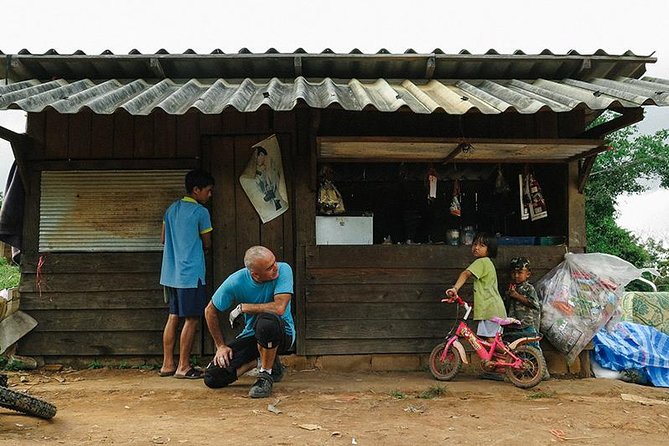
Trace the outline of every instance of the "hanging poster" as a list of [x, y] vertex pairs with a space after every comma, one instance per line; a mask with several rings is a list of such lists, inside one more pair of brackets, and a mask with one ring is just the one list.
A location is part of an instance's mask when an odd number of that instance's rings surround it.
[[239, 179], [241, 186], [259, 215], [262, 222], [266, 223], [279, 216], [288, 210], [289, 206], [280, 148], [275, 134], [254, 145], [252, 155], [245, 169]]

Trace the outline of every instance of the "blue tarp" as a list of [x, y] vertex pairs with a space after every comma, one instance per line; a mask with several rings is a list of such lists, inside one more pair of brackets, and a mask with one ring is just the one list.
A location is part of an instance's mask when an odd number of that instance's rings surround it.
[[602, 329], [597, 332], [592, 341], [594, 347], [593, 352], [593, 359], [604, 368], [617, 371], [636, 371], [642, 373], [649, 382], [658, 387], [669, 387], [669, 336], [652, 327], [628, 322], [618, 322], [610, 332]]

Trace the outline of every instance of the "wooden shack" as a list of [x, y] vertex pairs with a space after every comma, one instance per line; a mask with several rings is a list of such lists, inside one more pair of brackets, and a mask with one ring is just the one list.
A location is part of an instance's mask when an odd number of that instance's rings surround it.
[[[46, 358], [109, 356], [142, 358], [161, 354], [161, 337], [166, 311], [159, 282], [161, 251], [159, 239], [162, 210], [181, 195], [183, 173], [197, 166], [210, 171], [217, 180], [211, 206], [215, 239], [208, 267], [208, 286], [214, 290], [228, 274], [241, 267], [244, 250], [255, 243], [265, 245], [294, 267], [297, 355], [320, 355], [429, 352], [450, 325], [454, 312], [439, 302], [444, 290], [471, 261], [470, 247], [453, 239], [453, 229], [498, 232], [502, 243], [496, 263], [503, 284], [509, 259], [521, 254], [531, 258], [536, 279], [559, 263], [566, 251], [586, 250], [583, 188], [596, 155], [607, 149], [606, 134], [642, 119], [644, 105], [667, 105], [667, 81], [641, 77], [654, 58], [634, 55], [583, 54], [445, 54], [438, 50], [430, 54], [372, 54], [296, 53], [182, 54], [29, 54], [4, 55], [6, 74], [0, 82], [0, 109], [23, 109], [29, 114], [25, 135], [1, 129], [0, 137], [11, 141], [25, 191], [25, 205], [20, 288], [22, 309], [39, 321], [38, 327], [20, 342], [19, 353]], [[253, 152], [252, 145], [275, 134], [280, 144], [290, 208], [287, 212], [263, 225], [238, 180]], [[365, 220], [371, 244], [317, 243], [316, 218], [334, 219], [340, 227], [356, 216]], [[541, 183], [549, 215], [539, 221], [521, 220], [519, 176], [531, 171]], [[343, 197], [347, 213], [321, 217], [318, 208], [319, 174], [326, 164], [333, 173], [331, 178]], [[461, 217], [448, 212], [456, 179], [460, 188]], [[193, 353], [207, 357], [213, 349], [204, 329]], [[428, 171], [438, 176], [436, 196], [428, 201]], [[609, 109], [613, 113], [608, 122], [589, 129], [593, 120]]]

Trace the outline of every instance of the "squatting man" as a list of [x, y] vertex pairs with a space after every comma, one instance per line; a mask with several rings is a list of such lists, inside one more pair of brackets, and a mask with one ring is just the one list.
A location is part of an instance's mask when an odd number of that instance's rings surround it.
[[[277, 382], [283, 377], [283, 368], [277, 355], [285, 353], [291, 349], [295, 340], [295, 331], [290, 302], [293, 294], [293, 276], [291, 267], [286, 263], [276, 261], [274, 254], [267, 247], [255, 246], [247, 250], [244, 257], [245, 267], [230, 275], [215, 292], [205, 311], [205, 319], [216, 348], [215, 356], [205, 371], [204, 382], [209, 388], [221, 388], [233, 383], [240, 376], [261, 362], [257, 380], [250, 390], [249, 396], [253, 398], [262, 398], [271, 396], [273, 383]], [[227, 346], [220, 328], [219, 313], [233, 307], [228, 320], [232, 326], [238, 317], [243, 315], [245, 324], [241, 333]]]

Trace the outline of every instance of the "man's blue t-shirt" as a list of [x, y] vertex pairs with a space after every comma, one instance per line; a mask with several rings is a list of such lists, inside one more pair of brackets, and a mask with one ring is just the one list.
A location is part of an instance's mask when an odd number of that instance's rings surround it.
[[190, 197], [185, 197], [172, 203], [165, 213], [164, 221], [165, 231], [165, 242], [162, 261], [160, 284], [175, 288], [196, 288], [199, 280], [205, 285], [205, 260], [201, 237], [202, 234], [212, 231], [212, 227], [209, 212], [206, 208]]
[[[272, 302], [275, 295], [284, 293], [293, 294], [293, 275], [291, 267], [287, 263], [277, 262], [279, 276], [271, 281], [260, 283], [254, 281], [251, 276], [250, 271], [246, 268], [239, 270], [228, 277], [216, 291], [212, 297], [212, 302], [219, 311], [224, 311], [241, 303], [259, 304]], [[295, 336], [294, 323], [291, 312], [291, 303], [289, 302], [282, 317], [285, 325], [285, 330], [294, 342]], [[237, 337], [253, 336], [255, 333], [253, 328], [257, 315], [244, 313], [245, 325], [243, 332]]]

